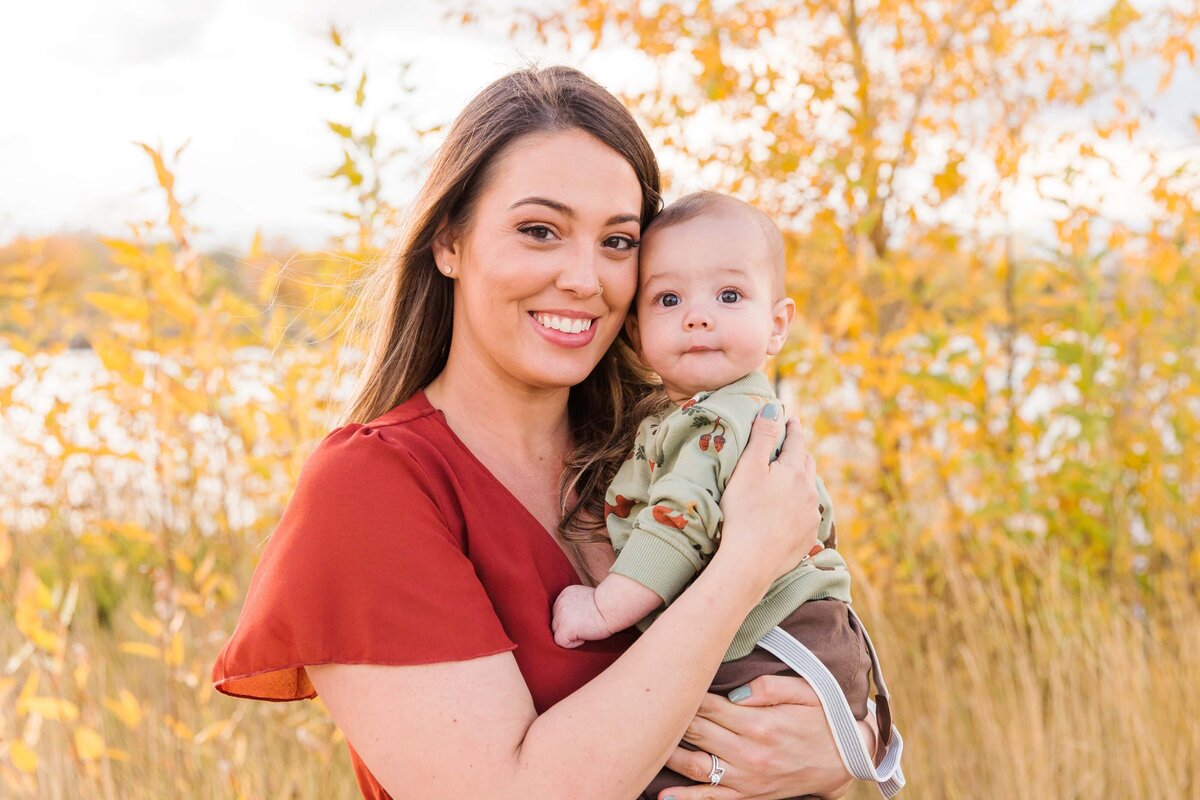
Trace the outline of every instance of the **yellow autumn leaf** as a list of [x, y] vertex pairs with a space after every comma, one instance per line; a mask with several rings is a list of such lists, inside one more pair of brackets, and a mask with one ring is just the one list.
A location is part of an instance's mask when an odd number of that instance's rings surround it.
[[50, 587], [44, 582], [30, 569], [24, 569], [21, 576], [22, 592], [26, 591], [30, 592], [38, 607], [49, 610], [53, 608], [56, 604], [54, 593]]
[[101, 526], [105, 531], [119, 536], [128, 540], [152, 544], [157, 543], [157, 539], [154, 534], [135, 524], [131, 523], [121, 523], [109, 520], [102, 523]]
[[367, 80], [367, 72], [363, 70], [355, 92], [354, 102], [356, 106], [361, 107], [365, 100], [365, 88]]
[[215, 299], [214, 305], [218, 307], [237, 320], [252, 320], [258, 318], [261, 312], [260, 307], [253, 305], [231, 291], [220, 290]]
[[79, 715], [79, 709], [75, 704], [62, 698], [46, 697], [31, 697], [18, 704], [18, 713], [36, 714], [48, 720], [68, 722], [77, 719]]
[[119, 761], [123, 763], [129, 763], [133, 760], [127, 751], [115, 748], [107, 748], [105, 751], [105, 756], [110, 760], [115, 761]]
[[210, 551], [201, 561], [194, 571], [193, 578], [197, 584], [203, 585], [210, 575], [216, 563], [216, 555], [215, 551]]
[[[180, 606], [188, 610], [196, 616], [204, 616], [205, 612], [203, 597], [195, 592], [178, 589], [177, 600]], [[214, 579], [219, 576], [213, 576]]]
[[[31, 356], [41, 348], [28, 338], [12, 333], [6, 333], [6, 345], [14, 351], [25, 356]], [[32, 317], [30, 317], [30, 324], [32, 324]]]
[[149, 307], [144, 297], [118, 294], [106, 292], [89, 292], [84, 295], [86, 301], [97, 308], [121, 320], [141, 323], [147, 321], [149, 314]]
[[859, 313], [859, 299], [857, 295], [851, 295], [843, 300], [839, 305], [835, 313], [832, 328], [835, 336], [842, 336], [850, 332]]
[[164, 659], [167, 664], [173, 666], [179, 666], [182, 662], [184, 657], [185, 651], [183, 638], [181, 632], [176, 632], [173, 637], [164, 655]]
[[195, 322], [198, 314], [196, 301], [188, 292], [178, 272], [169, 264], [164, 268], [157, 269], [150, 275], [155, 292], [155, 299], [168, 314], [183, 325], [190, 325]]
[[169, 715], [163, 715], [164, 722], [176, 737], [185, 740], [194, 740], [195, 734], [189, 726], [173, 717]]
[[101, 237], [100, 241], [110, 249], [110, 256], [116, 264], [130, 267], [139, 271], [144, 263], [145, 255], [142, 249], [135, 243], [116, 238]]
[[191, 574], [194, 568], [194, 561], [185, 553], [178, 551], [173, 554], [172, 560], [175, 566], [178, 570], [186, 574]]
[[140, 371], [137, 371], [129, 348], [110, 337], [97, 334], [90, 339], [90, 343], [94, 352], [105, 368], [116, 375], [127, 376], [138, 375], [140, 380]]
[[62, 650], [64, 643], [60, 636], [40, 625], [35, 623], [22, 631], [37, 648], [47, 653], [54, 654], [58, 653]]
[[942, 171], [934, 177], [933, 182], [941, 201], [945, 202], [957, 193], [965, 182], [965, 177], [960, 170], [963, 160], [962, 156], [957, 154], [950, 154]]
[[143, 717], [143, 712], [140, 704], [136, 697], [126, 689], [121, 689], [116, 698], [106, 698], [103, 702], [104, 707], [112, 713], [128, 728], [135, 729], [139, 727]]
[[235, 725], [233, 719], [223, 719], [209, 724], [198, 733], [196, 734], [195, 739], [196, 743], [201, 744], [211, 739], [218, 738]]
[[13, 544], [11, 536], [5, 524], [0, 520], [0, 570], [4, 569], [11, 559], [13, 551]]
[[163, 625], [161, 621], [143, 614], [136, 610], [131, 611], [131, 618], [134, 623], [143, 633], [152, 638], [157, 638], [162, 636], [163, 632]]
[[38, 764], [38, 757], [36, 753], [22, 741], [18, 739], [14, 739], [10, 744], [10, 753], [15, 767], [22, 772], [29, 774], [35, 774]]
[[211, 596], [213, 592], [222, 581], [223, 576], [218, 574], [212, 574], [198, 588], [198, 593], [200, 597], [206, 597]]
[[90, 663], [82, 661], [76, 665], [72, 671], [72, 677], [77, 688], [81, 691], [85, 690], [91, 671]]
[[96, 731], [86, 726], [77, 726], [73, 735], [76, 753], [82, 761], [94, 761], [104, 754], [106, 748], [103, 737]]
[[38, 672], [34, 671], [29, 673], [17, 698], [17, 708], [19, 715], [24, 703], [35, 695], [40, 682], [40, 676]]
[[120, 644], [119, 648], [120, 652], [131, 654], [154, 659], [162, 659], [162, 652], [159, 647], [143, 642], [127, 641]]
[[156, 149], [144, 143], [138, 142], [137, 144], [152, 160], [159, 186], [165, 191], [168, 205], [168, 224], [178, 243], [182, 244], [186, 243], [186, 223], [183, 217], [180, 203], [175, 194], [175, 175], [167, 165], [160, 149]]

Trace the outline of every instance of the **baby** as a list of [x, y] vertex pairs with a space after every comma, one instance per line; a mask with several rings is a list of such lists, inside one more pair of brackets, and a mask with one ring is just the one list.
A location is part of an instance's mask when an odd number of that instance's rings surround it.
[[[641, 422], [631, 454], [616, 475], [606, 495], [606, 527], [618, 556], [610, 574], [595, 587], [570, 586], [559, 595], [554, 605], [554, 641], [566, 648], [601, 639], [636, 623], [644, 631], [662, 607], [677, 597], [710, 560], [721, 538], [721, 496], [747, 440], [752, 422], [766, 403], [779, 403], [761, 367], [784, 346], [796, 306], [785, 294], [785, 256], [782, 236], [772, 221], [757, 208], [729, 196], [703, 191], [680, 199], [655, 218], [642, 236], [637, 311], [629, 316], [629, 332], [641, 359], [660, 376], [672, 407]], [[848, 612], [851, 579], [837, 550], [832, 505], [823, 483], [817, 478], [821, 517], [817, 545], [809, 556], [776, 581], [737, 632], [709, 691], [726, 693], [760, 675], [791, 673], [783, 662], [754, 644], [777, 625], [808, 647], [836, 677], [857, 720], [866, 717], [871, 658], [855, 617]], [[693, 782], [665, 769], [642, 797], [654, 797], [661, 788]]]

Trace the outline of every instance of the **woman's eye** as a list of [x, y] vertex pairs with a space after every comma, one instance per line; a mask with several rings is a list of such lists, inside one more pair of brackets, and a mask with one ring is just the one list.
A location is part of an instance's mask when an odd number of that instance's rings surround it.
[[741, 294], [736, 290], [731, 289], [721, 290], [719, 297], [719, 301], [728, 304], [736, 303], [741, 298]]
[[622, 235], [615, 235], [604, 239], [603, 246], [618, 250], [630, 250], [638, 247], [639, 242], [631, 237]]
[[518, 228], [520, 232], [540, 241], [547, 241], [554, 237], [554, 232], [548, 226], [535, 224], [523, 226]]
[[677, 306], [681, 301], [678, 295], [668, 292], [659, 296], [658, 300], [659, 304], [665, 307], [672, 307]]

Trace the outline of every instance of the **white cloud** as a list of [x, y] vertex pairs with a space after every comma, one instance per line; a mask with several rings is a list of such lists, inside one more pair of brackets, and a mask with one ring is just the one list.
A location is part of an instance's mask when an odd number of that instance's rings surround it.
[[337, 144], [323, 122], [339, 113], [338, 99], [312, 85], [327, 76], [325, 33], [331, 20], [350, 30], [370, 64], [377, 93], [389, 95], [388, 76], [399, 61], [412, 60], [423, 122], [448, 121], [474, 92], [521, 60], [507, 42], [445, 23], [436, 4], [266, 0], [188, 3], [117, 0], [104, 4], [62, 0], [23, 6], [0, 19], [0, 102], [7, 113], [0, 121], [0, 238], [65, 229], [121, 230], [127, 221], [163, 215], [148, 160], [131, 142], [142, 141], [172, 149], [190, 140], [179, 171], [181, 194], [197, 198], [190, 214], [210, 244], [245, 245], [256, 228], [310, 245], [321, 244], [338, 225], [324, 210], [340, 200], [333, 186], [318, 177], [338, 160]]
[[[191, 220], [208, 231], [203, 243], [244, 247], [256, 228], [307, 245], [321, 245], [339, 223], [323, 210], [342, 200], [334, 186], [318, 177], [338, 161], [338, 146], [323, 121], [341, 116], [340, 99], [313, 87], [312, 81], [329, 77], [323, 35], [331, 21], [348, 29], [370, 65], [375, 98], [395, 98], [387, 85], [398, 62], [413, 61], [412, 81], [418, 90], [413, 106], [421, 124], [449, 121], [471, 95], [496, 77], [527, 62], [557, 63], [563, 55], [533, 47], [513, 48], [496, 17], [480, 27], [464, 29], [444, 20], [444, 3], [365, 0], [106, 0], [42, 0], [6, 6], [0, 17], [0, 242], [16, 234], [81, 228], [117, 233], [127, 221], [164, 215], [148, 160], [131, 142], [143, 141], [173, 148], [191, 140], [180, 167], [179, 186], [184, 197], [196, 197]], [[1153, 101], [1152, 139], [1165, 149], [1183, 149], [1197, 141], [1191, 115], [1200, 109], [1200, 80], [1181, 76], [1167, 94]], [[638, 82], [640, 62], [616, 51], [588, 55], [580, 66], [601, 81], [624, 87]], [[1048, 207], [1026, 186], [1013, 206], [1025, 213], [1018, 226], [1044, 227]], [[1139, 214], [1140, 187], [1125, 193], [1098, 177], [1123, 214]]]

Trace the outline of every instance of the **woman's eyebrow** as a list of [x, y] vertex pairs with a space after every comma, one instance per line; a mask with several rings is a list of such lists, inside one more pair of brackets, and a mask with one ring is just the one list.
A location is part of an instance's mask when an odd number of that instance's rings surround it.
[[[531, 196], [519, 200], [511, 205], [509, 209], [514, 209], [523, 205], [541, 205], [561, 213], [571, 219], [575, 219], [577, 215], [574, 209], [558, 201], [538, 196]], [[627, 222], [640, 222], [640, 215], [627, 213], [612, 216], [605, 222], [605, 226], [620, 224]]]

